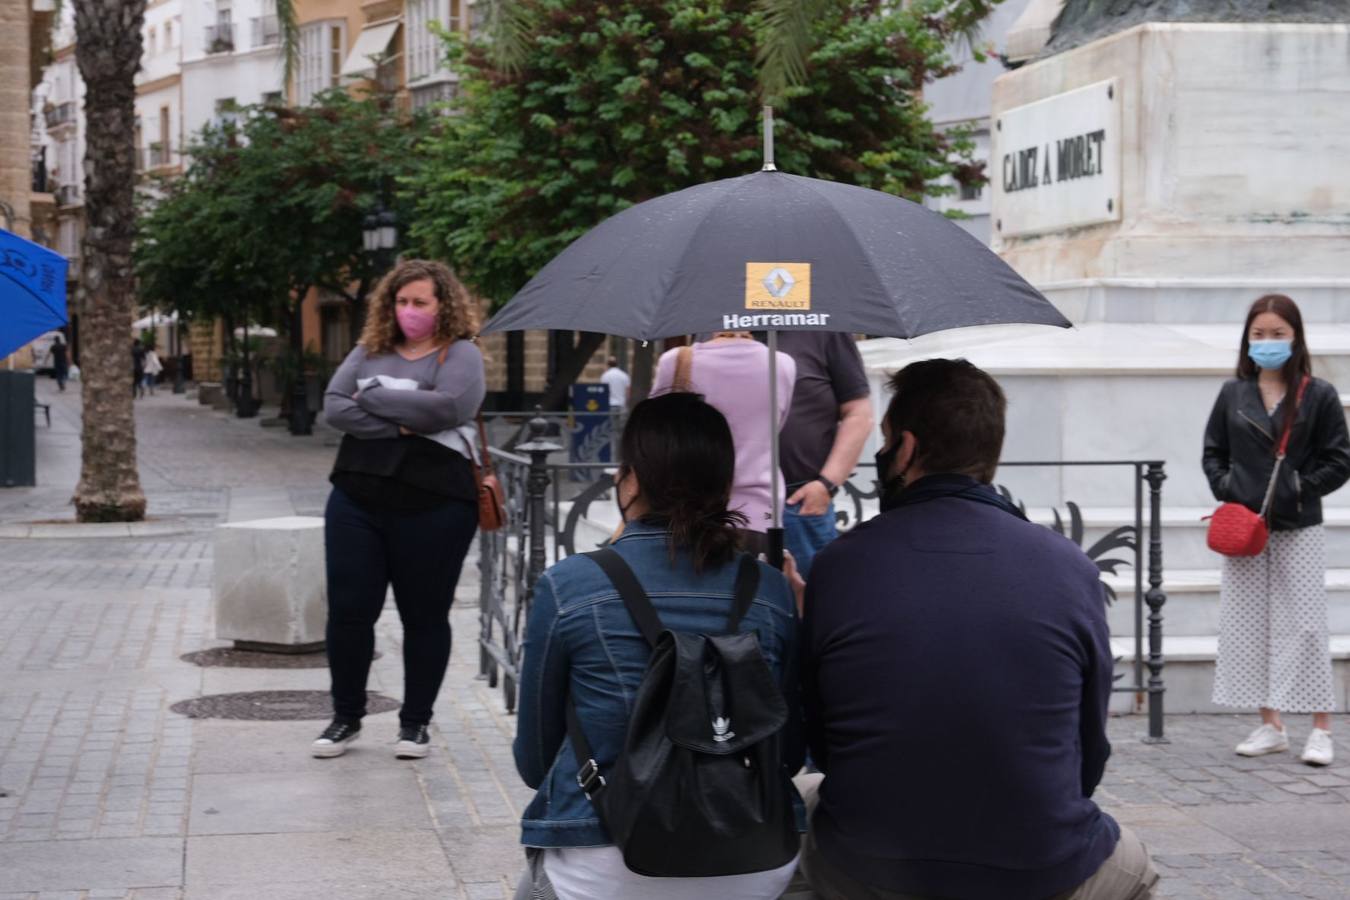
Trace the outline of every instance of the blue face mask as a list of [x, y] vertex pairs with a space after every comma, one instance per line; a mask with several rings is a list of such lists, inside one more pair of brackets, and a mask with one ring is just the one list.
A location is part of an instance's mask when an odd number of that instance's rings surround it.
[[1263, 340], [1250, 342], [1249, 346], [1248, 355], [1254, 363], [1263, 369], [1274, 370], [1282, 368], [1292, 356], [1292, 342], [1288, 340]]

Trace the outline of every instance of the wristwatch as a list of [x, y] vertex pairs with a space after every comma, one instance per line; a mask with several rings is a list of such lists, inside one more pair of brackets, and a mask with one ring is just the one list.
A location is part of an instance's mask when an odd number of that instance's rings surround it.
[[823, 475], [818, 475], [815, 480], [819, 482], [825, 486], [830, 496], [833, 497], [838, 493], [839, 486]]

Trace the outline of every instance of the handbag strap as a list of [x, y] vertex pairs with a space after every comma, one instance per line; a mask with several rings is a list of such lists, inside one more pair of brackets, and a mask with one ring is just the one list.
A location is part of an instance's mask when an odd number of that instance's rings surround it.
[[476, 416], [476, 421], [482, 459], [481, 468], [482, 472], [487, 475], [494, 475], [492, 461], [487, 440], [485, 424], [481, 409], [480, 409]]
[[671, 391], [681, 393], [690, 391], [693, 356], [693, 346], [684, 344], [677, 352], [676, 368]]
[[1260, 515], [1263, 519], [1267, 517], [1272, 503], [1280, 469], [1286, 456], [1293, 426], [1310, 380], [1305, 374], [1301, 379], [1295, 395], [1294, 407], [1286, 415], [1281, 437], [1276, 449], [1276, 456], [1271, 475], [1263, 500]]

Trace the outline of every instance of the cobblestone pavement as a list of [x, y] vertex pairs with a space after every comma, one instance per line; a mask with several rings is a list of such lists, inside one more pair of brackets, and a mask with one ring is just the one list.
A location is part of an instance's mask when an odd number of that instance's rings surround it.
[[[477, 679], [476, 573], [468, 570], [454, 611], [455, 651], [436, 713], [437, 731], [430, 758], [410, 764], [393, 760], [394, 715], [373, 716], [353, 751], [338, 760], [312, 760], [305, 750], [322, 723], [189, 720], [168, 711], [172, 703], [200, 695], [249, 690], [327, 688], [325, 669], [201, 669], [179, 660], [181, 654], [215, 645], [210, 604], [211, 528], [220, 521], [263, 515], [321, 513], [332, 435], [300, 438], [208, 410], [166, 392], [137, 405], [142, 467], [152, 516], [179, 524], [171, 534], [148, 537], [0, 540], [0, 900], [245, 900], [508, 897], [520, 864], [516, 822], [530, 795], [514, 774], [509, 748], [515, 727], [497, 691]], [[1253, 724], [1247, 716], [1177, 716], [1167, 719], [1170, 744], [1144, 745], [1142, 718], [1121, 718], [1110, 723], [1115, 752], [1097, 799], [1144, 838], [1164, 875], [1159, 895], [1172, 898], [1350, 897], [1350, 746], [1343, 738], [1350, 721], [1338, 717], [1340, 764], [1321, 771], [1300, 765], [1291, 754], [1244, 761], [1230, 750]], [[77, 396], [53, 395], [53, 428], [39, 426], [40, 488], [0, 491], [0, 525], [71, 518], [66, 502], [78, 472]], [[402, 692], [397, 616], [383, 618], [371, 688], [395, 696]], [[1306, 735], [1307, 718], [1290, 722], [1296, 743]]]

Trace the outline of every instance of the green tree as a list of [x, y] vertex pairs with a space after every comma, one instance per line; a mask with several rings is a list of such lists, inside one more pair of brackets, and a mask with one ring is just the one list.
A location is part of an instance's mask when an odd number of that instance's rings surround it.
[[300, 303], [312, 287], [345, 297], [359, 322], [363, 297], [378, 275], [377, 262], [362, 250], [362, 225], [365, 214], [381, 202], [395, 202], [394, 183], [411, 172], [414, 146], [426, 129], [429, 117], [397, 114], [386, 96], [353, 97], [341, 91], [329, 91], [304, 109], [264, 106], [245, 108], [237, 122], [204, 131], [191, 150], [192, 163], [182, 179], [162, 186], [162, 195], [146, 204], [138, 259], [144, 299], [170, 307], [189, 297], [197, 315], [224, 316], [274, 325], [290, 336], [292, 357], [284, 371], [299, 372], [301, 355]]
[[[462, 79], [459, 112], [421, 148], [425, 161], [404, 184], [415, 205], [413, 235], [422, 253], [448, 259], [479, 293], [501, 304], [554, 255], [601, 220], [637, 202], [687, 186], [753, 171], [760, 165], [759, 104], [767, 96], [779, 98], [776, 161], [787, 172], [863, 185], [914, 199], [943, 190], [934, 183], [945, 174], [971, 176], [969, 143], [934, 130], [919, 92], [925, 83], [954, 71], [948, 48], [993, 7], [989, 0], [926, 0], [884, 5], [874, 0], [720, 0], [512, 0], [497, 0], [488, 19], [487, 38], [467, 45], [447, 34], [447, 50]], [[554, 401], [601, 341], [594, 335], [580, 342], [557, 374], [549, 398]]]

